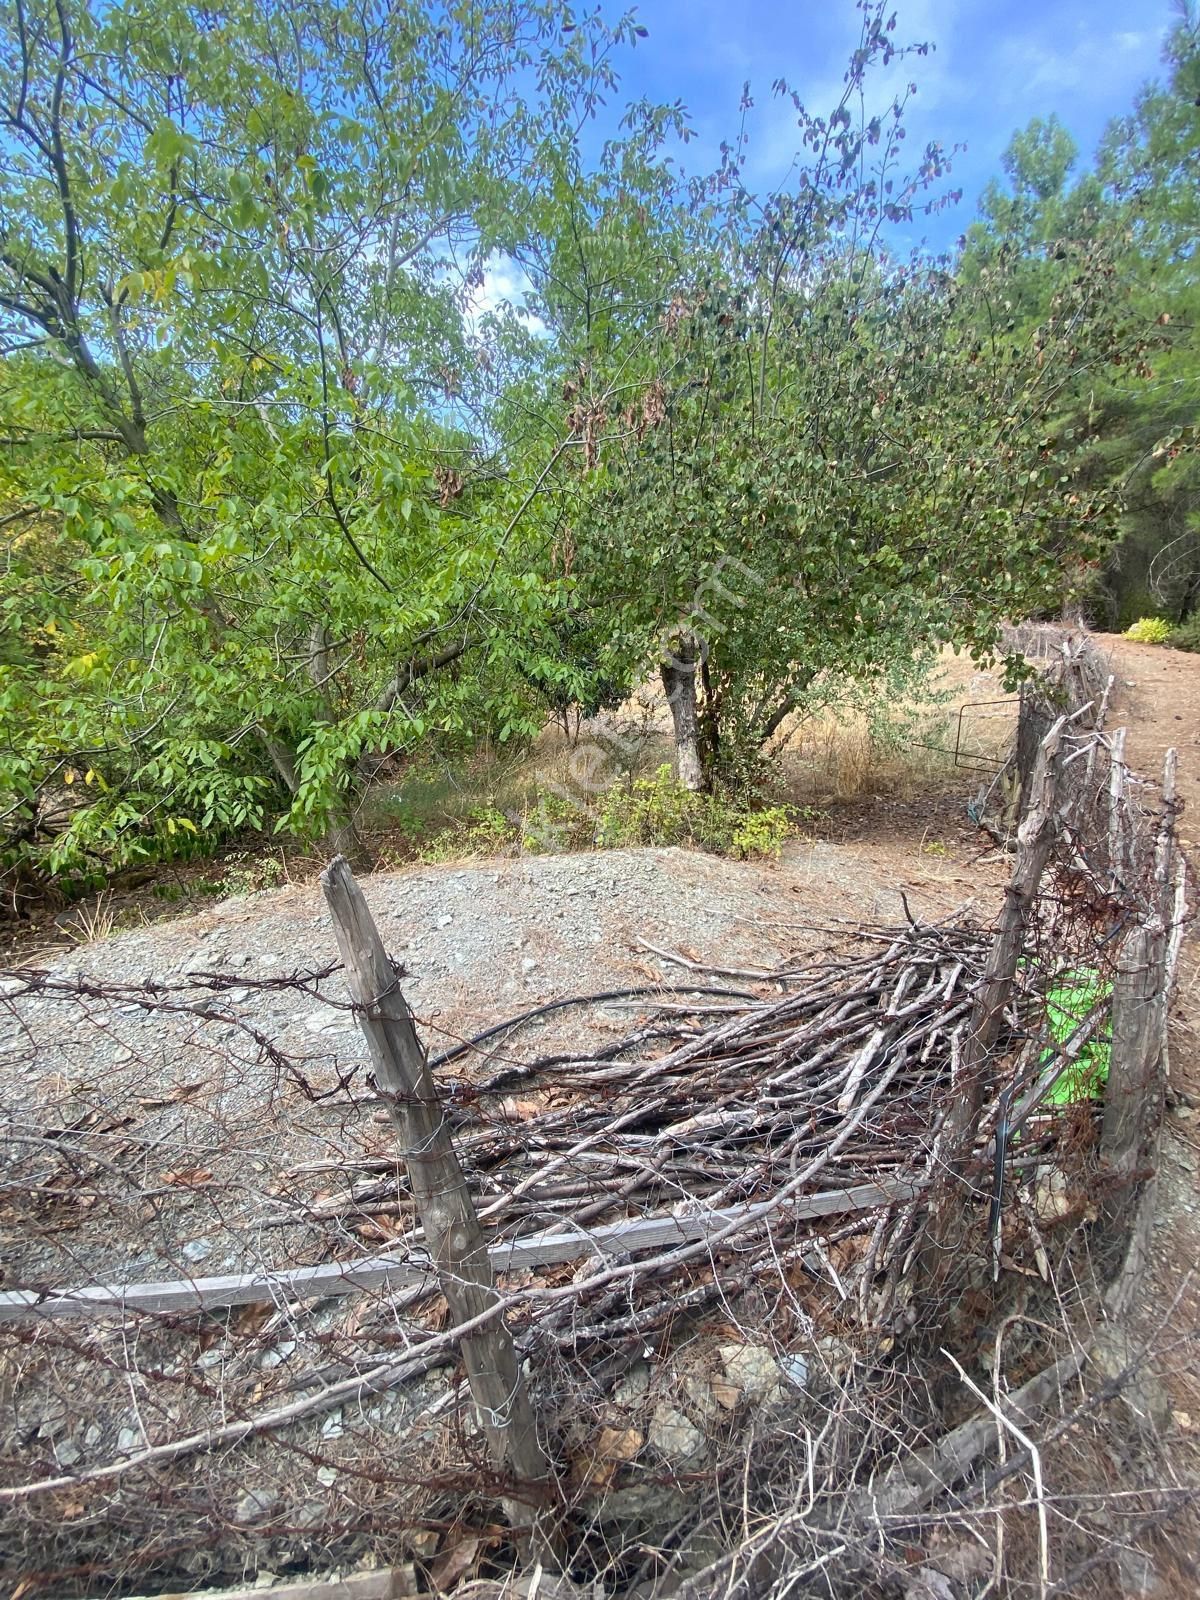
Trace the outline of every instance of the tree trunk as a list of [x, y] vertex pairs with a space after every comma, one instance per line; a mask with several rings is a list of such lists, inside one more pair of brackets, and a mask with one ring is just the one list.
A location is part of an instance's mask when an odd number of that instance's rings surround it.
[[673, 647], [672, 653], [662, 665], [661, 675], [673, 721], [678, 776], [685, 789], [699, 793], [709, 787], [700, 748], [697, 708], [696, 680], [700, 654], [696, 637], [690, 633], [682, 633]]
[[[331, 815], [326, 841], [331, 854], [344, 856], [356, 870], [368, 871], [374, 868], [374, 856], [358, 830], [353, 811], [348, 804], [337, 808]], [[284, 742], [260, 726], [258, 733], [275, 769], [290, 795], [294, 797], [299, 789], [299, 779], [293, 754]]]
[[327, 847], [335, 855], [343, 856], [355, 870], [364, 871], [373, 870], [375, 863], [373, 852], [358, 830], [353, 810], [348, 805], [332, 812], [326, 836]]
[[275, 769], [290, 796], [294, 797], [299, 786], [294, 758], [290, 748], [274, 735], [260, 725], [258, 729], [259, 736]]
[[721, 693], [714, 685], [707, 657], [702, 654], [700, 672], [703, 694], [703, 703], [700, 715], [700, 727], [702, 739], [702, 752], [705, 769], [711, 773], [716, 770], [721, 755], [720, 726]]

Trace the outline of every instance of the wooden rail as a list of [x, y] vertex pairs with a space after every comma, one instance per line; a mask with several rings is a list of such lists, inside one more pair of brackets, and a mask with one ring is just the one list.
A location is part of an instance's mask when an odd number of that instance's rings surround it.
[[[101, 1317], [130, 1312], [183, 1314], [242, 1305], [340, 1297], [362, 1292], [411, 1289], [434, 1281], [433, 1263], [410, 1251], [406, 1256], [382, 1255], [301, 1268], [169, 1281], [96, 1285], [65, 1291], [11, 1290], [0, 1294], [0, 1323], [31, 1318]], [[830, 1215], [848, 1214], [915, 1198], [920, 1186], [903, 1178], [804, 1195], [777, 1208], [771, 1203], [707, 1210], [692, 1216], [660, 1216], [610, 1224], [590, 1230], [553, 1230], [491, 1245], [488, 1254], [493, 1272], [500, 1274], [599, 1255], [624, 1255], [694, 1242], [743, 1219], [748, 1227], [770, 1213], [780, 1223]]]

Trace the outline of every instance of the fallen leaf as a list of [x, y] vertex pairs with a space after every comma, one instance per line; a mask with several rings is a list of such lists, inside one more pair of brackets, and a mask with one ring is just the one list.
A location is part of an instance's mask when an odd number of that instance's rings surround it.
[[449, 1309], [445, 1296], [437, 1295], [430, 1299], [423, 1311], [421, 1319], [422, 1325], [433, 1331], [441, 1331], [449, 1325]]
[[400, 1219], [378, 1214], [363, 1219], [355, 1225], [355, 1230], [366, 1242], [390, 1242], [405, 1232], [405, 1225]]
[[497, 1273], [496, 1278], [497, 1289], [506, 1294], [515, 1293], [532, 1286], [536, 1281], [533, 1272], [527, 1267], [511, 1273]]
[[235, 1311], [233, 1319], [235, 1331], [240, 1335], [252, 1335], [258, 1333], [276, 1313], [276, 1306], [271, 1301], [260, 1304], [250, 1304], [242, 1306]]
[[570, 1464], [571, 1468], [570, 1481], [574, 1487], [602, 1491], [606, 1491], [611, 1488], [618, 1468], [618, 1462], [604, 1462], [590, 1456], [571, 1456]]
[[597, 1440], [597, 1456], [604, 1461], [625, 1462], [635, 1459], [640, 1451], [644, 1442], [642, 1433], [635, 1428], [623, 1429], [606, 1427], [601, 1430]]
[[197, 1187], [208, 1182], [212, 1179], [212, 1170], [196, 1168], [173, 1170], [167, 1171], [161, 1174], [161, 1180], [164, 1184], [177, 1187]]
[[529, 1098], [522, 1099], [510, 1096], [501, 1100], [499, 1109], [502, 1115], [512, 1120], [526, 1121], [539, 1116], [544, 1108], [542, 1102]]
[[192, 1083], [181, 1085], [169, 1094], [164, 1096], [148, 1097], [139, 1099], [138, 1104], [141, 1109], [152, 1109], [164, 1107], [177, 1103], [195, 1093], [205, 1086], [207, 1080], [199, 1080]]
[[626, 1429], [606, 1427], [601, 1429], [593, 1447], [573, 1455], [571, 1461], [571, 1478], [576, 1485], [594, 1490], [606, 1490], [611, 1487], [621, 1464], [635, 1460], [644, 1442], [644, 1435], [634, 1427]]
[[435, 1590], [445, 1592], [453, 1588], [471, 1569], [478, 1559], [482, 1542], [478, 1537], [466, 1537], [442, 1551], [430, 1567], [430, 1580]]

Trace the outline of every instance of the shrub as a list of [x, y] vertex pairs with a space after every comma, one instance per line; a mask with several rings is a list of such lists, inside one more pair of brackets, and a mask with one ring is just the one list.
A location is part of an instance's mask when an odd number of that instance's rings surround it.
[[734, 853], [743, 858], [758, 857], [779, 858], [784, 843], [795, 830], [789, 807], [771, 806], [748, 814], [734, 829], [731, 836], [731, 845]]
[[226, 898], [240, 897], [281, 887], [287, 879], [285, 867], [280, 860], [272, 856], [261, 856], [246, 852], [241, 852], [229, 857], [225, 864], [225, 873], [219, 884], [219, 893]]
[[670, 845], [688, 842], [692, 836], [688, 812], [693, 809], [691, 793], [673, 778], [670, 767], [664, 763], [652, 777], [635, 778], [631, 783], [614, 785], [605, 795], [598, 818], [597, 841], [602, 847], [616, 848], [633, 845]]
[[1170, 624], [1163, 618], [1143, 616], [1136, 620], [1125, 632], [1125, 637], [1135, 642], [1150, 644], [1165, 644], [1171, 641], [1172, 629]]
[[1172, 630], [1169, 641], [1174, 648], [1187, 651], [1200, 653], [1200, 612], [1196, 612]]
[[493, 806], [472, 807], [464, 819], [441, 830], [426, 841], [417, 852], [419, 861], [428, 864], [436, 864], [461, 859], [496, 855], [514, 843], [515, 826]]
[[693, 845], [718, 853], [740, 857], [778, 857], [788, 836], [794, 831], [792, 808], [780, 805], [757, 808], [723, 790], [701, 795], [688, 790], [673, 776], [670, 765], [662, 765], [652, 777], [642, 777], [608, 790], [599, 812], [596, 839], [602, 847]]
[[523, 816], [521, 845], [525, 852], [535, 854], [590, 849], [596, 844], [596, 824], [594, 814], [583, 798], [576, 798], [554, 788], [539, 786], [534, 795], [527, 801]]

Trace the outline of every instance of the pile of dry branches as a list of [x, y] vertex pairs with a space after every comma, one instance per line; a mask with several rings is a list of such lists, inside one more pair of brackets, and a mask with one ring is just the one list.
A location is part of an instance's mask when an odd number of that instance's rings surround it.
[[[642, 1020], [598, 1054], [515, 1059], [515, 1024], [454, 1048], [439, 1063], [462, 1160], [481, 1217], [494, 1231], [504, 1314], [516, 1332], [550, 1436], [569, 1418], [577, 1515], [603, 1531], [598, 1565], [624, 1572], [626, 1541], [599, 1512], [594, 1487], [617, 1469], [595, 1464], [612, 1390], [648, 1349], [667, 1354], [713, 1321], [784, 1356], [836, 1331], [853, 1365], [857, 1339], [877, 1350], [882, 1308], [870, 1288], [899, 1280], [989, 940], [985, 931], [959, 921], [840, 933], [837, 950], [785, 972], [711, 970], [691, 978], [705, 993], [641, 996]], [[447, 1426], [441, 1390], [419, 1387], [429, 1373], [454, 1362], [459, 1330], [445, 1327], [432, 1273], [396, 1293], [390, 1282], [349, 1302], [305, 1302], [259, 1272], [265, 1292], [243, 1310], [99, 1317], [80, 1327], [48, 1317], [0, 1325], [5, 1360], [23, 1379], [0, 1462], [11, 1526], [26, 1554], [64, 1582], [53, 1551], [65, 1544], [103, 1573], [136, 1572], [141, 1556], [226, 1571], [212, 1545], [232, 1556], [269, 1536], [311, 1560], [312, 1543], [295, 1532], [296, 1507], [274, 1489], [260, 1492], [266, 1516], [239, 1526], [246, 1481], [274, 1483], [281, 1464], [266, 1442], [281, 1432], [336, 1483], [317, 1490], [321, 1535], [334, 1552], [445, 1527], [445, 1505], [467, 1484], [486, 1485], [476, 1442]], [[359, 1157], [349, 1186], [317, 1199], [296, 1194], [297, 1183], [326, 1182], [335, 1160], [292, 1170], [281, 1213], [339, 1238], [374, 1227], [401, 1261], [420, 1257], [413, 1208], [393, 1157]], [[68, 1176], [116, 1199], [126, 1178], [109, 1160], [111, 1127], [100, 1118], [63, 1139], [24, 1143], [3, 1203], [15, 1243], [23, 1208], [39, 1216]], [[106, 1459], [60, 1460], [61, 1441], [84, 1395]], [[1033, 974], [1007, 1022], [1014, 1039], [1038, 1034]], [[381, 1473], [380, 1429], [403, 1419], [411, 1444]], [[837, 1438], [865, 1439], [858, 1405], [841, 1396]], [[620, 1469], [674, 1483], [678, 1467], [663, 1459]], [[139, 999], [177, 1013], [198, 1002], [175, 989]], [[177, 1521], [183, 1505], [205, 1513], [184, 1536]], [[19, 1253], [12, 1253], [7, 1294], [23, 1287]], [[397, 1392], [414, 1397], [385, 1412], [371, 1398]], [[551, 1233], [558, 1253], [539, 1266], [536, 1245]], [[692, 1495], [683, 1527], [702, 1518], [705, 1497]], [[431, 1475], [411, 1455], [431, 1448], [440, 1471]], [[226, 1453], [240, 1443], [251, 1451], [236, 1469]], [[25, 980], [44, 999], [54, 984], [36, 977]], [[891, 1411], [877, 1398], [870, 1403], [877, 1426]], [[259, 1222], [280, 1220], [279, 1196]], [[532, 1267], [515, 1253], [532, 1242]], [[300, 1510], [315, 1520], [312, 1490]], [[647, 1221], [675, 1218], [663, 1233]]]
[[[709, 977], [757, 982], [776, 992], [767, 996], [660, 1001], [646, 1021], [597, 1055], [552, 1056], [464, 1077], [449, 1087], [458, 1150], [483, 1218], [511, 1237], [566, 1216], [576, 1226], [666, 1211], [728, 1208], [740, 1202], [770, 1201], [777, 1224], [787, 1200], [817, 1187], [846, 1188], [920, 1174], [969, 1012], [972, 988], [988, 944], [984, 932], [961, 923], [862, 932], [851, 950], [790, 972], [722, 971]], [[396, 1192], [391, 1172], [385, 1180], [359, 1182], [351, 1192], [324, 1202], [325, 1211], [351, 1205], [365, 1209]], [[464, 1045], [442, 1059], [443, 1070], [469, 1052]]]
[[[998, 936], [965, 920], [810, 932], [823, 950], [779, 971], [718, 969], [670, 951], [651, 952], [686, 974], [678, 987], [563, 999], [456, 1045], [432, 1063], [470, 1198], [485, 1230], [498, 1293], [468, 1322], [451, 1315], [455, 1292], [424, 1251], [413, 1165], [430, 1152], [396, 1148], [388, 1091], [339, 1072], [321, 1084], [257, 1022], [221, 1005], [222, 978], [101, 991], [83, 981], [24, 974], [7, 994], [35, 1063], [48, 1022], [21, 1021], [23, 1003], [139, 1008], [223, 1031], [218, 1053], [243, 1047], [275, 1069], [281, 1088], [270, 1115], [307, 1117], [308, 1156], [247, 1183], [243, 1150], [223, 1174], [220, 1123], [194, 1165], [147, 1184], [151, 1133], [131, 1138], [131, 1107], [167, 1104], [121, 1073], [91, 1088], [84, 1116], [65, 1080], [53, 1129], [30, 1089], [14, 1090], [11, 1162], [0, 1204], [10, 1243], [0, 1302], [0, 1366], [10, 1382], [0, 1431], [0, 1511], [30, 1593], [85, 1594], [152, 1574], [209, 1577], [262, 1567], [303, 1571], [406, 1551], [432, 1589], [514, 1563], [513, 1526], [552, 1496], [575, 1572], [614, 1593], [691, 1576], [684, 1594], [909, 1593], [907, 1546], [935, 1595], [980, 1593], [1020, 1570], [1013, 1530], [1032, 1526], [1038, 1589], [1050, 1593], [1052, 1504], [1034, 1431], [1046, 1444], [1096, 1419], [1140, 1370], [1135, 1359], [1094, 1381], [1087, 1306], [1102, 1293], [1089, 1248], [1105, 1180], [1097, 1105], [1045, 1106], [1055, 1076], [1108, 1026], [1109, 995], [1134, 935], [1151, 940], [1166, 989], [1185, 881], [1169, 849], [1172, 808], [1133, 807], [1118, 750], [1063, 723], [1046, 753]], [[510, 1328], [553, 1480], [498, 1476], [457, 1380], [444, 1382], [468, 1339], [500, 1322]], [[636, 1019], [604, 1049], [519, 1054], [523, 1026], [586, 1003], [635, 1005]], [[241, 1273], [178, 1276], [178, 1239], [228, 1240]], [[1065, 1036], [1048, 1000], [1063, 974], [1086, 966], [1095, 1000]], [[961, 1251], [931, 1272], [927, 1239], [949, 1192], [962, 1216]], [[1071, 1503], [1069, 1540], [1059, 1570], [1092, 1561], [1090, 1513]], [[66, 1236], [46, 1220], [82, 1194], [96, 1197]], [[200, 1127], [184, 1085], [176, 1141]], [[1157, 1071], [1158, 1022], [1141, 1030], [1147, 1069]], [[320, 973], [289, 980], [336, 1007]], [[1131, 1197], [1145, 1173], [1134, 1160], [1115, 1177]], [[948, 1537], [962, 1580], [933, 1560]], [[349, 1008], [378, 1028], [379, 1003]], [[138, 1273], [115, 1272], [122, 1250], [138, 1259]], [[1137, 1515], [1166, 1514], [1152, 1496]]]

